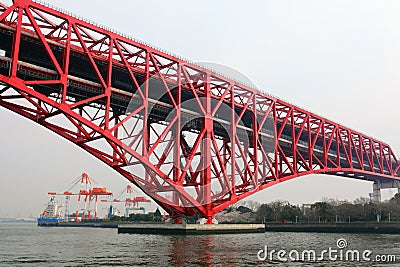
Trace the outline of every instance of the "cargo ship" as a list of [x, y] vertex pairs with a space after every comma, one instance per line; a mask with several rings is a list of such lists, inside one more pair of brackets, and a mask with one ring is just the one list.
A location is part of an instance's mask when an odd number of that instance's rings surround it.
[[52, 196], [47, 204], [46, 208], [37, 220], [38, 224], [38, 226], [57, 226], [58, 224], [59, 223], [64, 221], [64, 218], [61, 211], [62, 205], [61, 205], [57, 202], [53, 196]]

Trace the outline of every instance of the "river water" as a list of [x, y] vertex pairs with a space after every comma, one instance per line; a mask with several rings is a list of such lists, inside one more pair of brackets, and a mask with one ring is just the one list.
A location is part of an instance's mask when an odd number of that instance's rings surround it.
[[[0, 224], [0, 266], [400, 266], [400, 235], [329, 234], [311, 233], [279, 233], [251, 234], [188, 236], [168, 236], [125, 234], [117, 234], [117, 229], [81, 228], [46, 228], [38, 227], [34, 224]], [[294, 250], [301, 254], [305, 250], [315, 250], [318, 256], [321, 251], [330, 248], [338, 250], [336, 259], [325, 257], [321, 262], [308, 259], [295, 261], [297, 253], [291, 254], [293, 261], [287, 254]], [[361, 254], [365, 250], [371, 251], [367, 258], [358, 262], [347, 261], [343, 256], [340, 261], [337, 240], [341, 238], [346, 241], [347, 247], [342, 249], [345, 254], [346, 250], [358, 250]], [[287, 262], [282, 262], [285, 258], [277, 259], [273, 253], [273, 260], [264, 257], [265, 246], [269, 254], [273, 250], [285, 250]], [[387, 263], [375, 262], [376, 254], [381, 257], [396, 255], [396, 262]]]

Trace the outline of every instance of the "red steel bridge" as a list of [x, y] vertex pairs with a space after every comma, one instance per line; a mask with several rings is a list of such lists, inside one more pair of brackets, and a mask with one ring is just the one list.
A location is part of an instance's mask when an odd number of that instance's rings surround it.
[[319, 173], [390, 184], [400, 179], [400, 164], [389, 145], [264, 93], [240, 82], [147, 45], [134, 39], [34, 1], [15, 0], [10, 7], [0, 2], [0, 105], [41, 125], [74, 143], [101, 160], [139, 187], [175, 218], [177, 223], [182, 215], [198, 215], [205, 218], [211, 223], [213, 215], [230, 205], [265, 188], [300, 176]]

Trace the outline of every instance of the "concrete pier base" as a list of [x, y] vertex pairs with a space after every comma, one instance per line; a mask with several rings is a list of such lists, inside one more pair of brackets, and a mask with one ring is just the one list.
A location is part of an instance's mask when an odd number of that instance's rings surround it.
[[118, 233], [145, 234], [173, 235], [190, 235], [213, 234], [229, 234], [252, 233], [265, 233], [265, 224], [119, 224], [118, 227]]

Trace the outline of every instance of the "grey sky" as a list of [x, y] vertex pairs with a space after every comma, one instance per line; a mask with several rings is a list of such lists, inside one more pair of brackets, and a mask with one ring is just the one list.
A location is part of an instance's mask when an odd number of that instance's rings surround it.
[[[89, 19], [111, 27], [194, 61], [211, 62], [227, 65], [245, 74], [264, 91], [390, 144], [397, 155], [400, 155], [400, 131], [398, 102], [400, 98], [400, 16], [400, 1], [377, 1], [360, 0], [346, 1], [209, 1], [113, 1], [97, 0], [73, 1], [49, 0], [47, 2]], [[127, 184], [121, 176], [85, 152], [45, 129], [4, 109], [0, 109], [2, 128], [0, 132], [1, 158], [0, 217], [38, 215], [47, 199], [46, 191], [60, 191], [84, 171], [114, 191], [118, 191]], [[309, 203], [328, 197], [352, 200], [360, 196], [367, 197], [372, 187], [371, 183], [320, 175], [300, 178], [272, 187], [250, 198], [262, 202], [283, 199], [296, 203]]]

